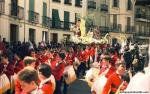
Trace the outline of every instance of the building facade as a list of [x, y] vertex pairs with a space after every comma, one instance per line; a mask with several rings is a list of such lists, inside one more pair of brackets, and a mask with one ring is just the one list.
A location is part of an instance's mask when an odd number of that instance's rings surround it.
[[94, 21], [95, 25], [97, 25], [100, 31], [101, 35], [106, 35], [104, 34], [109, 33], [109, 39], [110, 43], [116, 42], [123, 43], [128, 39], [128, 40], [132, 40], [133, 39], [134, 27], [134, 6], [135, 0], [90, 0], [87, 2], [96, 2], [96, 8], [88, 9], [88, 13], [91, 14], [93, 13], [90, 11], [94, 11], [94, 16], [95, 20]]
[[135, 8], [135, 12], [134, 10], [135, 14], [135, 32], [136, 30], [134, 38], [140, 43], [138, 44], [148, 44], [149, 43], [150, 35], [150, 5], [149, 7], [150, 3], [150, 1], [148, 6], [148, 3], [142, 3], [144, 4], [140, 3], [136, 3]]
[[12, 42], [15, 41], [21, 41], [21, 42], [30, 40], [37, 43], [43, 40], [44, 41], [49, 42], [51, 41], [56, 42], [60, 42], [65, 38], [71, 38], [69, 37], [75, 33], [69, 31], [71, 27], [71, 26], [75, 24], [78, 15], [83, 16], [85, 16], [86, 12], [86, 7], [87, 3], [86, 0], [38, 0], [0, 0], [0, 35], [8, 41]]

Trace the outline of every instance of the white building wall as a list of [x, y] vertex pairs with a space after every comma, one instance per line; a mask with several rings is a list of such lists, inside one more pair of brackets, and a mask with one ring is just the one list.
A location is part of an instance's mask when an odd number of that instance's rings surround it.
[[[68, 11], [70, 14], [70, 22], [74, 22], [75, 20], [75, 13], [79, 13], [81, 16], [82, 17], [86, 15], [87, 4], [87, 0], [83, 0], [83, 7], [75, 7], [75, 0], [72, 0], [72, 5], [70, 5], [64, 4], [64, 0], [61, 0], [61, 3], [56, 3], [51, 0], [35, 0], [35, 12], [39, 13], [39, 24], [34, 25], [29, 23], [28, 21], [29, 9], [29, 0], [18, 0], [18, 5], [25, 8], [25, 27], [24, 26], [24, 20], [15, 20], [9, 16], [10, 12], [10, 8], [11, 0], [5, 0], [5, 15], [1, 15], [0, 18], [0, 34], [1, 36], [6, 38], [7, 41], [10, 41], [10, 23], [15, 24], [19, 26], [19, 30], [18, 37], [19, 41], [23, 42], [24, 40], [24, 33], [25, 35], [25, 40], [28, 41], [29, 37], [29, 28], [31, 28], [35, 29], [36, 35], [35, 33], [35, 37], [36, 43], [40, 42], [42, 39], [42, 31], [48, 31], [49, 41], [51, 41], [50, 34], [53, 32], [57, 32], [58, 34], [58, 43], [63, 38], [63, 34], [68, 34], [73, 35], [73, 32], [65, 31], [61, 29], [54, 29], [50, 28], [49, 30], [46, 28], [42, 27], [42, 23], [43, 7], [43, 2], [47, 2], [47, 16], [50, 16], [51, 19], [52, 13], [52, 9], [58, 9], [59, 11], [59, 16], [62, 22], [63, 20], [64, 22], [64, 11]], [[27, 2], [24, 2], [25, 1]], [[25, 4], [25, 7], [24, 6]]]
[[[127, 1], [129, 0], [119, 0], [119, 7], [113, 7], [113, 0], [110, 0], [109, 5], [110, 3], [109, 7], [110, 11], [109, 10], [110, 19], [110, 23], [114, 22], [113, 21], [113, 16], [111, 15], [116, 14], [117, 14], [117, 24], [121, 24], [122, 28], [122, 32], [125, 32], [126, 31], [127, 21], [127, 17], [130, 17], [131, 19], [131, 26], [134, 26], [134, 5], [132, 6], [132, 10], [127, 10], [127, 3], [128, 5]], [[135, 0], [132, 0], [132, 5], [133, 3], [133, 1]]]

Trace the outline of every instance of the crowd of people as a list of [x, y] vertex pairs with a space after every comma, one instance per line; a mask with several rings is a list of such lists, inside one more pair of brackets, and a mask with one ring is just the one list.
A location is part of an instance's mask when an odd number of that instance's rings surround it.
[[[66, 82], [66, 78], [70, 75], [65, 73], [64, 72], [66, 67], [73, 66], [74, 71], [77, 78], [78, 79], [86, 75], [86, 71], [92, 68], [97, 68], [98, 69], [98, 73], [97, 77], [92, 77], [90, 80], [91, 84], [92, 82], [91, 91], [92, 94], [114, 94], [117, 92], [122, 92], [128, 87], [128, 83], [130, 83], [131, 78], [139, 72], [144, 73], [145, 59], [140, 53], [138, 45], [135, 42], [133, 50], [128, 43], [122, 46], [117, 43], [113, 45], [105, 44], [97, 44], [93, 43], [85, 45], [86, 44], [64, 43], [48, 43], [40, 42], [38, 46], [34, 43], [29, 42], [23, 43], [19, 42], [9, 43], [4, 40], [0, 40], [0, 58], [1, 56], [0, 65], [0, 93], [5, 94], [67, 94], [69, 83]], [[104, 76], [107, 79], [100, 93], [97, 93], [96, 89], [93, 88], [94, 84], [100, 76]], [[97, 67], [94, 66], [95, 62]], [[97, 83], [100, 84], [102, 83]], [[62, 89], [63, 86], [63, 91]]]

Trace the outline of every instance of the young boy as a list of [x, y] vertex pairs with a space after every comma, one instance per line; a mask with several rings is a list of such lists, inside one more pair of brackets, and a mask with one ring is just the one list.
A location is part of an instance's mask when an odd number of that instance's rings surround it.
[[22, 90], [23, 90], [22, 94], [43, 94], [43, 91], [42, 90], [38, 88], [38, 72], [32, 67], [28, 67], [30, 66], [26, 67], [23, 69], [18, 73], [18, 77], [17, 77], [21, 86]]
[[[33, 58], [28, 56], [24, 58], [23, 63], [25, 64], [22, 64], [26, 67], [29, 66], [33, 68], [35, 68], [35, 61], [37, 61]], [[22, 90], [19, 80], [18, 82], [18, 79], [15, 79], [15, 94], [19, 94], [23, 91]]]

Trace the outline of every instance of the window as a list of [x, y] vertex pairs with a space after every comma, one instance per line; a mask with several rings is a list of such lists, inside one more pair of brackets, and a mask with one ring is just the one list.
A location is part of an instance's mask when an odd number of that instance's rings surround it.
[[75, 0], [75, 6], [83, 7], [82, 6], [82, 0]]
[[131, 32], [132, 31], [131, 24], [131, 18], [129, 17], [127, 17], [127, 25], [126, 29], [127, 27], [127, 32]]
[[145, 30], [143, 25], [142, 28], [142, 33], [145, 34], [144, 30]]
[[43, 31], [42, 34], [42, 41], [47, 42], [48, 42], [48, 32], [47, 31]]
[[127, 10], [132, 10], [132, 4], [131, 0], [128, 0], [127, 3]]
[[34, 12], [33, 14], [34, 10], [34, 7], [35, 3], [34, 5], [35, 1], [33, 0], [29, 0], [29, 21], [34, 21]]
[[59, 28], [61, 27], [61, 22], [59, 17], [59, 13], [57, 9], [52, 9], [52, 27]]
[[72, 0], [64, 0], [64, 4], [68, 4], [71, 5], [72, 4]]
[[63, 40], [64, 42], [68, 42], [70, 39], [70, 35], [68, 34], [63, 34]]
[[53, 2], [62, 2], [59, 0], [53, 0]]
[[29, 32], [29, 39], [31, 42], [35, 42], [35, 29], [31, 29], [30, 27]]
[[148, 35], [150, 36], [150, 26], [147, 26]]
[[46, 19], [47, 15], [47, 5], [44, 1], [43, 3], [43, 25], [45, 25], [49, 22], [47, 22], [47, 17]]
[[113, 16], [113, 24], [117, 24], [117, 15], [115, 13]]
[[136, 25], [136, 32], [139, 33], [139, 25]]
[[101, 16], [101, 26], [106, 26], [106, 16]]
[[119, 0], [113, 0], [113, 7], [119, 7]]
[[58, 34], [56, 33], [51, 33], [51, 42], [57, 43], [58, 41]]
[[127, 17], [127, 25], [130, 26], [131, 26], [131, 17]]
[[75, 24], [80, 18], [80, 14], [79, 13], [75, 13]]
[[69, 29], [69, 21], [70, 17], [69, 16], [69, 12], [65, 11], [64, 12], [64, 29]]
[[18, 10], [18, 0], [11, 0], [11, 15], [13, 16], [17, 16]]
[[0, 0], [0, 13], [4, 13], [5, 5], [5, 1], [4, 0]]
[[18, 33], [19, 29], [18, 25], [12, 24], [10, 24], [10, 40], [11, 42], [18, 41]]

